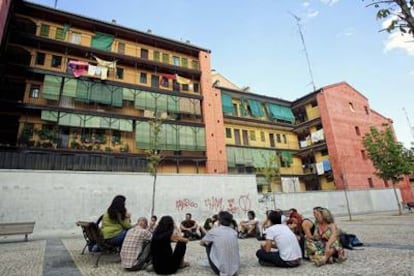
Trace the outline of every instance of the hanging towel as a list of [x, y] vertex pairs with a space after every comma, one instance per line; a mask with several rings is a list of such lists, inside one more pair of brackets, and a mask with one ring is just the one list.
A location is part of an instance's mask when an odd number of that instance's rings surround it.
[[71, 72], [72, 72], [75, 77], [78, 77], [88, 72], [88, 62], [78, 61], [71, 60], [70, 62], [69, 60], [68, 67]]
[[324, 170], [323, 163], [321, 162], [317, 163], [316, 164], [316, 170], [318, 175], [322, 175], [324, 174]]
[[93, 65], [89, 65], [88, 70], [88, 75], [91, 76], [95, 76], [96, 72], [96, 66]]
[[168, 74], [160, 73], [158, 75], [162, 77], [167, 79], [171, 79], [175, 80], [176, 79], [176, 75], [172, 74]]
[[109, 69], [115, 69], [116, 67], [117, 61], [107, 61], [99, 58], [95, 56], [94, 57], [96, 60], [99, 66], [106, 67]]
[[[107, 79], [108, 69], [107, 67], [100, 67], [100, 72], [101, 80], [105, 80]], [[96, 67], [99, 68], [99, 67], [100, 66]]]
[[324, 159], [323, 162], [323, 167], [325, 172], [330, 171], [331, 169], [330, 161], [328, 159]]

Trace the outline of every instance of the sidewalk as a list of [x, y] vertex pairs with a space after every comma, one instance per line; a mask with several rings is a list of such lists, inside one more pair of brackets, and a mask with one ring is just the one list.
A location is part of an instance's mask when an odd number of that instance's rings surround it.
[[[258, 264], [255, 253], [260, 243], [254, 239], [247, 239], [239, 240], [241, 261], [240, 275], [305, 275], [414, 275], [414, 213], [407, 213], [401, 216], [397, 216], [393, 214], [382, 214], [354, 216], [352, 221], [348, 221], [346, 216], [337, 219], [338, 226], [347, 232], [356, 234], [366, 246], [360, 249], [350, 251], [346, 251], [348, 259], [345, 263], [315, 267], [312, 263], [304, 261], [300, 267], [288, 269], [263, 267]], [[103, 256], [100, 261], [98, 269], [93, 266], [97, 257], [89, 253], [80, 256], [80, 252], [85, 244], [79, 228], [79, 235], [71, 237], [53, 237], [47, 240], [34, 237], [27, 242], [23, 242], [23, 237], [18, 236], [6, 237], [0, 237], [0, 275], [118, 275], [155, 275], [155, 273], [146, 271], [135, 273], [122, 270], [118, 256]], [[188, 244], [186, 258], [192, 266], [179, 271], [178, 275], [214, 275], [210, 269], [206, 260], [204, 248], [200, 246], [197, 241], [193, 241]]]

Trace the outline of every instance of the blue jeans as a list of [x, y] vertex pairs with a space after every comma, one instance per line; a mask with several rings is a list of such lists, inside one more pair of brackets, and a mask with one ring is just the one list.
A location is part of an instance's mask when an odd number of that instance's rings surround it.
[[120, 246], [121, 247], [125, 237], [128, 230], [124, 230], [126, 229], [123, 230], [116, 236], [110, 239], [108, 239], [108, 242], [113, 245], [118, 246]]

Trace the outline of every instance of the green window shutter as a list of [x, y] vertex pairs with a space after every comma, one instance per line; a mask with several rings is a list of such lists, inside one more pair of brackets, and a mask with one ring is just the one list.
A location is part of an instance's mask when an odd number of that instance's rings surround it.
[[156, 95], [154, 94], [156, 102], [156, 110], [162, 112], [166, 112], [168, 109], [167, 98], [169, 96], [161, 94]]
[[246, 107], [246, 103], [244, 99], [242, 97], [240, 100], [240, 112], [243, 117], [246, 117], [248, 114]]
[[64, 85], [62, 93], [63, 96], [74, 97], [76, 97], [77, 85], [78, 80], [75, 79], [65, 78], [64, 83]]
[[66, 36], [66, 31], [65, 33], [64, 28], [56, 28], [55, 39], [61, 40], [65, 40]]
[[46, 37], [50, 36], [49, 35], [50, 26], [45, 24], [41, 24], [40, 29], [40, 36]]
[[134, 104], [136, 109], [140, 109], [145, 110], [146, 108], [146, 96], [148, 93], [140, 91], [139, 93], [137, 90], [137, 93], [135, 97], [135, 102]]
[[120, 131], [131, 132], [133, 131], [133, 122], [132, 120], [120, 119], [119, 120], [119, 129]]
[[180, 128], [179, 126], [179, 149], [182, 150], [194, 150], [195, 148], [195, 137], [194, 132], [192, 127], [185, 126], [181, 126]]
[[146, 94], [145, 101], [145, 105], [147, 110], [155, 110], [156, 108], [156, 99], [158, 95], [155, 93], [143, 93]]
[[100, 128], [109, 129], [111, 129], [111, 118], [107, 117], [101, 117], [100, 124]]
[[90, 82], [82, 80], [78, 80], [77, 84], [76, 93], [76, 100], [79, 101], [89, 103], [90, 97], [90, 90], [91, 90], [90, 86]]
[[120, 119], [115, 118], [111, 118], [110, 121], [110, 128], [114, 130], [119, 130], [120, 128]]
[[113, 86], [112, 93], [112, 105], [118, 107], [122, 107], [123, 103], [123, 91], [121, 87]]
[[158, 51], [154, 51], [153, 55], [154, 57], [154, 61], [158, 61], [159, 63], [160, 59], [160, 52]]
[[167, 96], [167, 106], [168, 112], [173, 113], [179, 113], [179, 104], [178, 106], [179, 97], [175, 96]]
[[236, 162], [236, 158], [234, 147], [226, 147], [227, 162], [227, 166], [230, 167], [235, 167]]
[[205, 151], [205, 129], [203, 128], [195, 128], [195, 140], [196, 138], [195, 146], [197, 151]]
[[188, 67], [188, 62], [187, 58], [181, 58], [181, 63], [182, 67]]
[[292, 153], [288, 151], [281, 151], [281, 156], [283, 161], [289, 164], [291, 164], [293, 162]]
[[61, 112], [58, 125], [68, 126], [79, 127], [84, 127], [84, 121], [85, 115], [79, 114], [65, 113]]
[[62, 77], [53, 76], [49, 75], [45, 75], [43, 86], [43, 96], [45, 99], [54, 100], [58, 100], [59, 98], [60, 90], [62, 79]]
[[162, 132], [164, 136], [163, 141], [165, 142], [164, 144], [165, 150], [172, 150], [174, 151], [179, 150], [178, 139], [178, 128], [176, 125], [168, 124], [163, 124], [162, 127]]
[[292, 122], [290, 123], [294, 123], [295, 119], [295, 118], [290, 108], [285, 106], [278, 105], [276, 104], [266, 103], [266, 106], [268, 110], [269, 116], [270, 114], [271, 119], [277, 119]]
[[47, 121], [58, 122], [58, 112], [54, 111], [41, 110], [41, 119]]
[[135, 132], [136, 145], [138, 149], [150, 149], [151, 144], [150, 133], [150, 127], [148, 122], [144, 122], [136, 121], [136, 134]]
[[191, 99], [192, 104], [193, 106], [194, 114], [199, 115], [201, 115], [201, 105], [200, 100], [196, 99]]
[[228, 114], [234, 115], [234, 109], [232, 101], [232, 97], [229, 95], [224, 93], [223, 92], [221, 96], [222, 102], [223, 113]]
[[108, 34], [97, 32], [96, 31], [95, 36], [92, 37], [91, 46], [92, 47], [101, 50], [107, 51], [111, 51], [113, 40], [114, 42], [114, 36]]
[[101, 117], [95, 116], [85, 115], [84, 119], [85, 119], [84, 123], [84, 127], [87, 128], [100, 128], [101, 126]]
[[127, 88], [122, 88], [123, 100], [132, 101], [136, 100], [135, 99], [135, 96], [137, 92], [136, 91], [135, 89]]
[[248, 99], [248, 101], [252, 115], [252, 116], [257, 117], [263, 117], [264, 115], [262, 107], [260, 103], [261, 102], [255, 101], [257, 100]]
[[170, 54], [164, 53], [162, 55], [162, 62], [165, 63], [169, 64], [169, 55]]

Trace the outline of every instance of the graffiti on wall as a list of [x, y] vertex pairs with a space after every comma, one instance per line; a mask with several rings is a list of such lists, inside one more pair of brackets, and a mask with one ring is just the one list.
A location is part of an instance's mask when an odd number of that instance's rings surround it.
[[221, 211], [227, 211], [233, 214], [240, 212], [246, 212], [251, 209], [251, 201], [248, 194], [244, 194], [237, 197], [228, 198], [213, 196], [206, 198], [201, 202], [204, 204], [199, 204], [199, 203], [186, 198], [184, 199], [180, 199], [176, 200], [176, 211], [188, 211], [197, 209], [201, 208], [206, 209], [214, 213], [217, 213]]

